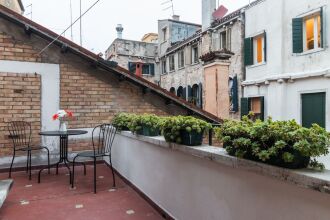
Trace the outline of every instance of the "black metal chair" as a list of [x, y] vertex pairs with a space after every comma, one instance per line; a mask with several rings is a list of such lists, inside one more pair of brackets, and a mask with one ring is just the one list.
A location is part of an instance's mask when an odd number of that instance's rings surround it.
[[87, 151], [79, 153], [74, 157], [73, 162], [72, 183], [72, 189], [74, 186], [74, 179], [75, 165], [75, 161], [78, 157], [93, 158], [94, 166], [94, 193], [96, 193], [96, 162], [98, 158], [103, 158], [101, 157], [109, 156], [109, 160], [112, 173], [113, 181], [113, 187], [115, 187], [115, 178], [111, 160], [111, 152], [112, 146], [116, 133], [116, 128], [110, 124], [103, 124], [98, 126], [97, 126], [93, 129], [92, 136], [93, 151]]
[[23, 152], [27, 152], [27, 161], [26, 172], [29, 173], [29, 179], [31, 180], [32, 151], [40, 150], [44, 149], [47, 150], [48, 156], [48, 173], [50, 173], [50, 165], [49, 150], [47, 147], [41, 146], [35, 146], [31, 145], [31, 133], [32, 135], [31, 123], [22, 121], [14, 121], [8, 123], [8, 128], [10, 135], [9, 137], [12, 139], [13, 143], [13, 156], [10, 167], [9, 172], [9, 178], [11, 178], [11, 173], [13, 164], [16, 154], [16, 152], [22, 151]]

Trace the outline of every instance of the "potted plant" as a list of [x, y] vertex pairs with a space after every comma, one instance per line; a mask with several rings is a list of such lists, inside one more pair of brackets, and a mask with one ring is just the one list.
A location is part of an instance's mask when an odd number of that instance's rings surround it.
[[265, 121], [258, 120], [254, 122], [247, 117], [244, 117], [242, 121], [226, 120], [221, 127], [216, 129], [216, 135], [223, 143], [225, 148], [230, 155], [252, 160], [258, 161], [286, 168], [296, 169], [310, 166], [314, 168], [322, 169], [324, 166], [312, 158], [318, 157], [329, 153], [330, 139], [330, 135], [326, 130], [315, 124], [310, 128], [305, 128], [299, 125], [295, 120], [285, 121], [273, 121], [270, 117]]
[[131, 131], [140, 135], [149, 136], [159, 136], [160, 132], [159, 125], [160, 127], [160, 122], [161, 118], [153, 114], [145, 114], [143, 115], [138, 115], [133, 118], [130, 122], [128, 126]]
[[202, 144], [204, 133], [211, 128], [211, 124], [204, 121], [191, 116], [177, 116], [175, 117], [169, 117], [164, 120], [161, 126], [166, 141], [191, 146], [197, 146]]
[[112, 125], [117, 128], [118, 131], [129, 131], [128, 125], [136, 115], [135, 114], [123, 113], [118, 113], [120, 114], [116, 114], [112, 120]]

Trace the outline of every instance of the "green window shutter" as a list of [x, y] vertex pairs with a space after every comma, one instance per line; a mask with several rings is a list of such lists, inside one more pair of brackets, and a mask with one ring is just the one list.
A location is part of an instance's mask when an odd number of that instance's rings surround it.
[[153, 77], [155, 74], [155, 65], [151, 63], [150, 65], [149, 63], [150, 69], [150, 73]]
[[202, 83], [199, 83], [199, 100], [198, 104], [199, 102], [199, 107], [202, 108], [203, 108], [203, 87]]
[[264, 97], [260, 97], [261, 109], [261, 114], [260, 118], [263, 122], [265, 119], [265, 113], [264, 109], [265, 111], [264, 102]]
[[249, 99], [247, 98], [241, 98], [241, 118], [242, 120], [243, 116], [248, 115], [250, 110], [249, 103]]
[[246, 66], [251, 65], [253, 65], [253, 38], [246, 38], [244, 41], [244, 50], [245, 64]]
[[324, 38], [325, 40], [324, 35], [325, 34], [323, 28], [324, 30], [324, 20], [323, 20], [324, 18], [323, 13], [324, 15], [323, 7], [321, 7], [320, 12], [320, 17], [321, 25], [320, 23], [321, 27], [321, 48], [325, 47], [324, 46]]
[[293, 53], [302, 53], [303, 51], [303, 19], [301, 18], [294, 18], [292, 21], [292, 35], [293, 49]]
[[185, 87], [184, 86], [183, 91], [182, 98], [186, 100], [188, 99], [186, 99], [187, 97], [187, 88]]
[[264, 33], [264, 60], [266, 63], [267, 59], [267, 36], [265, 31]]

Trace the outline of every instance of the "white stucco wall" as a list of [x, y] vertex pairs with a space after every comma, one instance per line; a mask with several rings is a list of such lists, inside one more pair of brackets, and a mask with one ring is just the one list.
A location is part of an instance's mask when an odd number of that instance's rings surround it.
[[259, 219], [276, 220], [309, 220], [313, 219], [322, 220], [328, 220], [330, 215], [329, 202], [329, 195], [315, 191], [301, 188], [275, 179], [250, 172], [218, 164], [205, 159], [196, 157], [141, 141], [120, 135], [117, 135], [114, 142], [112, 154], [112, 158], [115, 169], [136, 186], [157, 204], [176, 219], [187, 220], [199, 220], [204, 219], [213, 220], [255, 220]]
[[[246, 10], [246, 22], [245, 33], [246, 37], [252, 37], [265, 31], [267, 35], [267, 61], [263, 64], [246, 67], [246, 77], [244, 91], [244, 96], [248, 97], [265, 96], [265, 110], [266, 116], [271, 116], [275, 119], [280, 120], [285, 120], [294, 119], [301, 123], [301, 93], [327, 92], [326, 117], [326, 128], [330, 131], [330, 101], [329, 97], [330, 81], [328, 76], [330, 72], [330, 66], [329, 59], [330, 55], [329, 42], [330, 30], [329, 26], [330, 22], [330, 5], [328, 0], [292, 0], [288, 1], [282, 0], [265, 0], [257, 5]], [[315, 51], [298, 54], [293, 54], [292, 49], [292, 19], [298, 17], [303, 17], [316, 10], [319, 10], [323, 6], [324, 22], [323, 30], [324, 34], [324, 48]]]

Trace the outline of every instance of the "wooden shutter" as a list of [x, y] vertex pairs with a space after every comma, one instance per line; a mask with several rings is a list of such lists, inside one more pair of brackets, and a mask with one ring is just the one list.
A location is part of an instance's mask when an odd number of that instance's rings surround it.
[[303, 51], [303, 19], [301, 18], [294, 18], [292, 21], [292, 33], [293, 53], [302, 53]]
[[324, 13], [323, 11], [323, 7], [321, 7], [320, 12], [321, 30], [320, 29], [321, 33], [321, 48], [325, 47], [324, 46], [324, 38], [325, 40], [324, 35], [325, 34], [323, 28], [324, 30], [324, 22], [323, 18], [324, 20], [323, 16], [324, 18], [323, 13]]
[[199, 83], [199, 102], [198, 103], [200, 108], [203, 108], [203, 88], [202, 83]]
[[248, 115], [250, 110], [249, 99], [250, 98], [241, 98], [241, 118], [242, 120], [243, 116]]
[[244, 41], [244, 50], [245, 64], [246, 66], [251, 65], [253, 65], [253, 38], [246, 38]]
[[129, 62], [128, 65], [129, 72], [132, 74], [135, 74], [136, 72], [136, 64], [132, 62]]
[[155, 74], [155, 65], [151, 63], [150, 65], [149, 63], [150, 69], [150, 73], [153, 77]]
[[185, 86], [183, 89], [183, 93], [182, 98], [186, 100], [187, 94], [187, 90]]
[[267, 35], [265, 31], [264, 33], [264, 62], [268, 61], [267, 60]]
[[265, 112], [264, 101], [264, 97], [260, 97], [261, 109], [261, 113], [260, 118], [263, 122], [265, 119]]
[[186, 100], [191, 101], [192, 99], [192, 87], [190, 85], [187, 87], [188, 93], [188, 99]]
[[237, 112], [239, 107], [238, 104], [239, 106], [238, 99], [238, 80], [236, 75], [233, 79], [232, 92], [231, 90], [232, 98], [232, 110], [233, 112]]
[[190, 65], [192, 62], [192, 54], [191, 50], [192, 50], [191, 46], [187, 46], [189, 47], [186, 47], [186, 51], [185, 60], [187, 65]]

